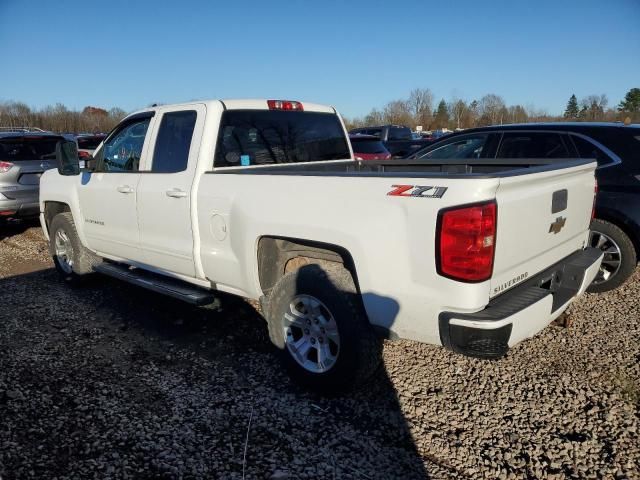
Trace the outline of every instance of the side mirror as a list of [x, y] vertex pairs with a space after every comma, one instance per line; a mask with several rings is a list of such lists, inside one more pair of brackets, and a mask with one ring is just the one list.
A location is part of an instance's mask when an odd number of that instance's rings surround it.
[[60, 175], [67, 176], [79, 175], [80, 171], [78, 156], [77, 145], [75, 141], [64, 140], [56, 143], [56, 159], [58, 166], [58, 171]]

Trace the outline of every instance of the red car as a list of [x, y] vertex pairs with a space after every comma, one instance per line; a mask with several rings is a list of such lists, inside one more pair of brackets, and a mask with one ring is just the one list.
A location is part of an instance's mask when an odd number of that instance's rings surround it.
[[391, 159], [391, 154], [385, 147], [381, 139], [373, 135], [351, 134], [349, 138], [353, 149], [354, 155], [357, 160], [387, 160]]

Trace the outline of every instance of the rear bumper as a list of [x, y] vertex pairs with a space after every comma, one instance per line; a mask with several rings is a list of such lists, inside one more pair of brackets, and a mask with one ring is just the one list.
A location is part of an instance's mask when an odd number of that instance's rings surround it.
[[597, 274], [603, 255], [599, 249], [587, 248], [571, 255], [532, 278], [496, 298], [492, 299], [484, 310], [470, 314], [450, 312], [442, 312], [439, 316], [439, 330], [441, 342], [445, 347], [466, 355], [484, 358], [496, 358], [504, 355], [510, 347], [525, 339], [533, 336], [562, 314], [572, 301], [586, 290]]
[[39, 216], [39, 199], [37, 193], [34, 197], [15, 199], [10, 199], [0, 198], [0, 215], [4, 217], [13, 217], [13, 218]]

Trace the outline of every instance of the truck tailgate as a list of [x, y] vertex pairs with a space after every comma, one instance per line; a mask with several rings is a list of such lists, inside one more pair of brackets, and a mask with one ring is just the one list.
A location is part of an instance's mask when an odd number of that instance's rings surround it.
[[568, 168], [502, 178], [496, 193], [498, 214], [494, 271], [491, 281], [491, 297], [498, 295], [585, 246], [587, 240], [593, 202], [595, 183], [594, 172], [596, 163]]

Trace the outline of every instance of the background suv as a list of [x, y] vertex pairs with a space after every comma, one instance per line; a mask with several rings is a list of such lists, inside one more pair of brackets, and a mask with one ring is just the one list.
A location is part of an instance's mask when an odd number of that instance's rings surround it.
[[56, 167], [55, 151], [57, 142], [64, 139], [61, 136], [44, 132], [33, 133], [27, 132], [0, 132], [0, 220], [11, 217], [15, 218], [35, 216], [39, 215], [39, 181], [42, 174], [45, 170]]
[[576, 158], [595, 158], [599, 164], [596, 173], [599, 189], [596, 199], [595, 217], [591, 227], [591, 245], [606, 252], [599, 274], [589, 288], [590, 292], [602, 292], [617, 288], [632, 274], [637, 264], [640, 247], [640, 125], [625, 125], [621, 123], [549, 123], [506, 125], [476, 128], [455, 133], [411, 154], [409, 159], [480, 158], [540, 159], [542, 164], [547, 159]]
[[370, 135], [376, 137], [381, 140], [383, 144], [393, 157], [404, 157], [410, 154], [420, 148], [431, 143], [431, 140], [419, 138], [415, 139], [410, 128], [405, 126], [397, 125], [384, 125], [380, 126], [373, 126], [353, 129], [348, 132], [351, 134]]
[[367, 160], [387, 160], [391, 159], [391, 155], [382, 142], [378, 137], [367, 135], [356, 134], [354, 135], [349, 135], [350, 142], [356, 159]]

